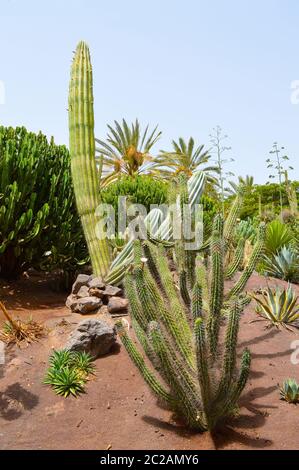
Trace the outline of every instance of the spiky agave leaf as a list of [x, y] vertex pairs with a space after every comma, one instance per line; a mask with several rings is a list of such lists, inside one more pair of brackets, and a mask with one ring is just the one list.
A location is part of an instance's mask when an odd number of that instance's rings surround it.
[[260, 296], [256, 295], [252, 297], [257, 301], [257, 308], [256, 310], [258, 314], [276, 326], [280, 325], [285, 326], [289, 324], [293, 324], [297, 326], [299, 318], [299, 309], [298, 298], [290, 285], [289, 285], [287, 289], [282, 289], [278, 288], [272, 289], [268, 287]]

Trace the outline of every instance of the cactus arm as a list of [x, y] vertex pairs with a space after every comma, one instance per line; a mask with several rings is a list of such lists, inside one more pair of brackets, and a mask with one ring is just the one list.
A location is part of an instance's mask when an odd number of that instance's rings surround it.
[[198, 282], [196, 282], [192, 292], [191, 313], [193, 321], [194, 321], [199, 318], [202, 318], [203, 310], [202, 288]]
[[204, 430], [205, 427], [198, 410], [200, 410], [199, 402], [195, 387], [186, 379], [184, 372], [176, 363], [174, 358], [170, 353], [160, 332], [157, 324], [153, 323], [150, 326], [149, 335], [153, 348], [160, 359], [164, 366], [164, 370], [167, 381], [171, 389], [180, 399], [180, 404], [182, 412], [190, 426]]
[[126, 332], [121, 322], [117, 322], [116, 326], [121, 340], [124, 346], [135, 365], [139, 370], [143, 378], [150, 388], [151, 390], [156, 396], [164, 401], [174, 408], [176, 407], [176, 401], [172, 395], [166, 390], [155, 376], [150, 370], [145, 363], [143, 356], [139, 352]]
[[98, 237], [96, 231], [97, 220], [95, 214], [100, 201], [99, 196], [99, 182], [95, 159], [94, 117], [93, 102], [93, 85], [92, 68], [89, 50], [87, 46], [84, 42], [80, 42], [77, 47], [72, 65], [69, 93], [69, 123], [71, 166], [76, 201], [91, 259], [94, 274], [104, 277], [107, 273], [110, 265], [110, 255], [108, 243], [104, 236]]
[[242, 311], [242, 307], [237, 300], [235, 301], [230, 310], [225, 340], [225, 348], [223, 364], [222, 373], [221, 379], [217, 395], [219, 401], [222, 396], [226, 396], [229, 390], [233, 376], [235, 368], [236, 362], [236, 350], [238, 334], [240, 316]]
[[194, 329], [196, 347], [197, 365], [198, 376], [201, 393], [202, 402], [204, 410], [204, 412], [207, 422], [209, 421], [210, 409], [210, 404], [212, 400], [212, 395], [210, 379], [209, 370], [209, 366], [207, 358], [208, 354], [206, 340], [206, 335], [204, 323], [202, 318], [198, 318], [195, 320]]
[[261, 224], [259, 231], [258, 238], [247, 266], [245, 268], [240, 278], [235, 285], [230, 291], [225, 299], [229, 300], [233, 297], [239, 295], [244, 289], [256, 266], [262, 255], [264, 247], [265, 233], [265, 224]]
[[236, 250], [234, 258], [231, 263], [227, 268], [225, 274], [225, 278], [227, 279], [231, 279], [240, 268], [242, 264], [244, 257], [245, 240], [244, 239], [240, 239], [237, 247]]
[[225, 222], [224, 227], [224, 233], [223, 231], [224, 239], [227, 241], [231, 240], [233, 234], [237, 223], [237, 219], [241, 210], [243, 202], [243, 197], [242, 190], [239, 190], [239, 191], [233, 203]]
[[208, 328], [210, 343], [210, 350], [213, 356], [215, 356], [217, 348], [220, 325], [220, 318], [223, 301], [224, 286], [223, 263], [223, 220], [220, 214], [215, 219], [214, 224], [211, 245], [211, 258], [212, 262], [211, 273], [210, 299], [209, 310]]

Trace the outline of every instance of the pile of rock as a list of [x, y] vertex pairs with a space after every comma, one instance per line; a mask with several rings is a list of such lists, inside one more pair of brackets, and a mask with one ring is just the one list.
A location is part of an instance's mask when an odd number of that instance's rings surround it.
[[100, 313], [109, 313], [113, 315], [124, 314], [126, 313], [128, 306], [128, 300], [124, 298], [122, 289], [118, 287], [105, 284], [100, 278], [83, 274], [80, 274], [73, 285], [71, 293], [66, 302], [66, 306], [74, 312], [83, 314]]

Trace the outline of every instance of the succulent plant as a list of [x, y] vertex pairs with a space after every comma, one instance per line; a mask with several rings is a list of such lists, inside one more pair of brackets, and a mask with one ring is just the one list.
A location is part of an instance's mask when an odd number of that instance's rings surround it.
[[295, 379], [291, 378], [284, 380], [282, 387], [280, 389], [280, 393], [281, 399], [286, 401], [289, 403], [295, 404], [299, 403], [299, 386]]
[[289, 285], [287, 289], [276, 288], [272, 290], [269, 286], [262, 294], [253, 296], [257, 303], [256, 311], [259, 316], [268, 321], [273, 325], [277, 327], [282, 326], [287, 326], [289, 323], [297, 327], [299, 318], [299, 308], [298, 297], [290, 285]]
[[264, 271], [267, 276], [270, 276], [287, 281], [297, 283], [299, 282], [299, 257], [297, 252], [293, 248], [284, 246], [277, 254], [272, 257], [266, 256], [265, 255], [263, 265]]

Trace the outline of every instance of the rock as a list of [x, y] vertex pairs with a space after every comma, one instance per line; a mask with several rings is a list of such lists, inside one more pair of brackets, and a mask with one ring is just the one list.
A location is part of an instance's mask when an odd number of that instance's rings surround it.
[[89, 288], [89, 294], [90, 296], [94, 296], [100, 298], [101, 300], [104, 296], [105, 298], [104, 292], [98, 288], [97, 288], [91, 287], [93, 288]]
[[90, 281], [90, 276], [88, 275], [83, 274], [79, 274], [72, 288], [72, 294], [76, 295], [79, 291], [82, 286], [87, 286], [89, 281]]
[[89, 287], [92, 288], [103, 290], [105, 289], [105, 285], [102, 280], [98, 277], [95, 277], [91, 279], [88, 284]]
[[72, 294], [70, 294], [67, 299], [66, 302], [66, 307], [70, 308], [73, 312], [74, 305], [77, 303], [78, 300], [76, 296]]
[[88, 297], [90, 295], [88, 286], [85, 285], [81, 287], [76, 295], [77, 295], [77, 297], [81, 298]]
[[107, 354], [116, 341], [116, 329], [105, 322], [101, 320], [92, 319], [88, 319], [81, 322], [76, 329], [72, 332], [66, 345], [65, 349], [72, 351], [84, 351], [90, 353], [95, 358]]
[[103, 305], [102, 300], [97, 297], [93, 297], [89, 296], [90, 297], [85, 297], [77, 300], [71, 307], [72, 311], [73, 311], [77, 313], [86, 314], [94, 311], [98, 309]]
[[122, 294], [122, 289], [119, 288], [115, 286], [107, 285], [104, 291], [104, 295], [110, 297], [114, 297], [123, 295]]
[[111, 297], [108, 304], [108, 309], [109, 313], [116, 313], [122, 311], [127, 310], [128, 306], [128, 301], [129, 300], [118, 297]]

